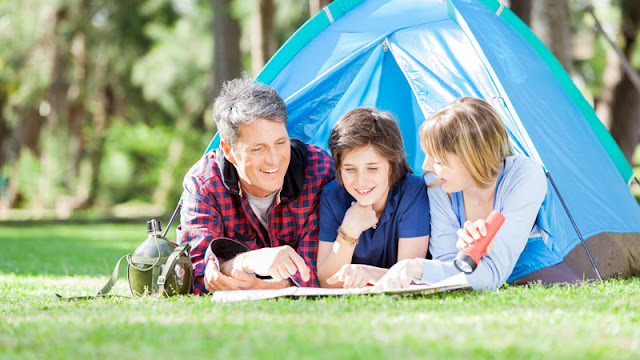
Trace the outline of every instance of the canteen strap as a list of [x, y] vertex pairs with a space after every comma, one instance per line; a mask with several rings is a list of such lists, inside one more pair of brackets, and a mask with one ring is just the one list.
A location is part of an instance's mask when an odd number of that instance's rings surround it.
[[126, 297], [128, 296], [112, 295], [108, 295], [109, 293], [116, 284], [119, 272], [119, 267], [122, 260], [126, 258], [129, 263], [131, 256], [128, 254], [121, 257], [118, 261], [114, 269], [110, 278], [106, 284], [98, 291], [96, 295], [82, 296], [64, 297], [56, 293], [57, 298], [60, 300], [72, 301], [79, 300], [84, 300], [93, 299], [101, 297]]
[[156, 281], [157, 287], [157, 296], [164, 296], [164, 289], [167, 277], [169, 273], [174, 267], [180, 256], [184, 253], [189, 257], [190, 248], [190, 244], [187, 242], [183, 242], [183, 243], [174, 249], [174, 250], [168, 258], [166, 263], [162, 268], [162, 272], [158, 277]]

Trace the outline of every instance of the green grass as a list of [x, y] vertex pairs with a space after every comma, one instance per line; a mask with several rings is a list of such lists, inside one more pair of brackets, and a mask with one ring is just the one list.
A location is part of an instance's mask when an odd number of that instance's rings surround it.
[[[455, 292], [424, 297], [398, 298], [382, 295], [311, 299], [283, 299], [225, 304], [212, 303], [208, 297], [156, 298], [112, 298], [72, 302], [58, 301], [53, 294], [76, 295], [95, 293], [107, 279], [117, 259], [135, 248], [146, 236], [144, 223], [136, 225], [79, 225], [24, 227], [0, 227], [0, 359], [111, 359], [199, 358], [350, 359], [478, 358], [495, 359], [583, 359], [587, 358], [630, 359], [640, 357], [640, 279], [610, 280], [603, 284], [566, 287], [511, 287], [489, 292]], [[122, 269], [122, 276], [114, 292], [123, 296], [129, 293]]]

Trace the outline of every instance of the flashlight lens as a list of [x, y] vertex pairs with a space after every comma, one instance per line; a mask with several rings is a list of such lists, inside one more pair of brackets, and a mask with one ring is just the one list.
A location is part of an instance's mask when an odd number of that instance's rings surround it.
[[471, 273], [473, 270], [470, 265], [466, 262], [462, 260], [458, 259], [455, 259], [455, 264], [457, 268], [465, 273]]

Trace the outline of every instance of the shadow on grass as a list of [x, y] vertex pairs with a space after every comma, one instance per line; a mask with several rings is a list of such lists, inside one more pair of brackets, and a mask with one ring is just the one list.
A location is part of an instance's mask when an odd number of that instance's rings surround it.
[[[76, 224], [58, 225], [0, 226], [0, 244], [2, 248], [2, 254], [0, 264], [0, 273], [13, 273], [19, 275], [51, 275], [72, 276], [76, 275], [93, 276], [109, 276], [115, 264], [120, 257], [126, 254], [132, 254], [136, 248], [147, 236], [145, 223], [137, 224]], [[175, 232], [169, 232], [169, 238], [175, 238]]]

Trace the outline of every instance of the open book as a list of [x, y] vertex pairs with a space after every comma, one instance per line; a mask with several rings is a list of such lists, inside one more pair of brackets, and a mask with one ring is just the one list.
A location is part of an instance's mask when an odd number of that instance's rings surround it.
[[373, 287], [369, 287], [354, 289], [334, 289], [302, 287], [290, 287], [282, 289], [268, 290], [251, 290], [217, 291], [212, 294], [212, 301], [217, 302], [232, 302], [252, 300], [259, 300], [282, 297], [307, 297], [330, 296], [336, 296], [358, 294], [375, 294], [379, 293], [399, 295], [404, 296], [421, 295], [425, 295], [462, 289], [470, 289], [471, 287], [466, 281], [465, 274], [461, 273], [436, 283], [423, 285], [411, 285], [407, 288], [386, 290], [382, 291], [372, 291]]

